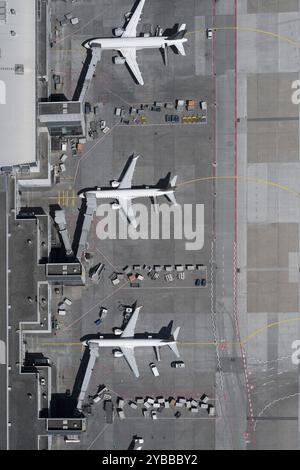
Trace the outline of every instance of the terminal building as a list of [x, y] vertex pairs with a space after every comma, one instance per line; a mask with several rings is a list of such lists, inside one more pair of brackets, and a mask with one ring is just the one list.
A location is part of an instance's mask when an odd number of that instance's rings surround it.
[[82, 108], [82, 104], [80, 101], [68, 102], [41, 102], [39, 105], [39, 116], [40, 126], [46, 126], [51, 137], [59, 137], [63, 138], [80, 137], [85, 135], [85, 123], [84, 114]]
[[[0, 170], [7, 173], [12, 172], [20, 176], [20, 185], [25, 186], [45, 186], [45, 180], [50, 187], [50, 163], [51, 137], [61, 138], [82, 137], [86, 133], [82, 99], [75, 101], [54, 101], [49, 99], [50, 89], [49, 79], [50, 75], [48, 58], [51, 34], [50, 25], [50, 0], [0, 0], [0, 28], [1, 34], [0, 57], [0, 129], [1, 147], [6, 150], [0, 154]], [[31, 183], [26, 183], [26, 178], [30, 179]]]
[[[54, 373], [53, 362], [41, 352], [32, 351], [28, 344], [30, 338], [52, 332], [53, 327], [52, 308], [52, 298], [54, 287], [69, 284], [83, 285], [83, 272], [80, 264], [47, 264], [51, 245], [48, 229], [49, 225], [49, 216], [44, 214], [31, 218], [16, 218], [14, 191], [15, 180], [0, 174], [0, 202], [1, 210], [6, 206], [8, 216], [1, 225], [0, 236], [6, 243], [1, 244], [1, 259], [8, 259], [10, 273], [7, 277], [8, 266], [4, 261], [0, 266], [1, 291], [5, 293], [0, 297], [0, 397], [2, 397], [0, 419], [0, 448], [14, 450], [51, 449], [51, 440], [55, 435], [64, 436], [70, 443], [80, 440], [80, 434], [86, 431], [86, 418], [82, 415], [75, 416], [72, 409], [67, 413], [54, 399], [56, 390], [52, 383]], [[26, 273], [20, 269], [20, 259], [26, 267]]]
[[5, 149], [0, 156], [0, 172], [16, 174], [21, 186], [32, 187], [51, 185], [50, 163], [51, 143], [55, 145], [58, 139], [67, 139], [85, 137], [86, 133], [85, 106], [85, 99], [101, 56], [97, 47], [87, 54], [87, 58], [78, 81], [73, 100], [69, 101], [62, 95], [51, 95], [51, 74], [49, 64], [49, 50], [52, 45], [50, 20], [51, 16], [51, 0], [0, 0], [0, 29], [1, 33], [0, 56], [0, 130], [1, 148]]
[[2, 151], [0, 157], [0, 172], [15, 175], [22, 186], [50, 186], [51, 182], [50, 167], [50, 158], [51, 142], [47, 129], [39, 126], [38, 117], [38, 101], [48, 93], [48, 47], [50, 32], [50, 0], [0, 0], [0, 30], [1, 34], [0, 57], [0, 135]]
[[36, 26], [37, 12], [35, 0], [1, 0], [0, 7], [1, 52], [0, 59], [0, 128], [1, 148], [6, 150], [1, 152], [0, 165], [2, 167], [36, 163], [36, 131], [37, 115], [36, 104], [37, 100], [36, 71]]

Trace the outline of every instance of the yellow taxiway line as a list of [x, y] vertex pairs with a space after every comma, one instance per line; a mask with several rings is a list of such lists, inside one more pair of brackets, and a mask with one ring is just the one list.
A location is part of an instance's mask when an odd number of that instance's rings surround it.
[[[217, 343], [215, 342], [183, 342], [179, 341], [178, 344], [181, 346], [220, 346], [225, 345], [229, 346], [236, 345], [241, 345], [243, 346], [259, 334], [269, 329], [285, 324], [293, 322], [300, 320], [300, 316], [292, 318], [281, 320], [277, 322], [270, 323], [263, 327], [259, 328], [255, 330], [244, 339], [240, 342], [228, 342], [226, 341]], [[42, 343], [43, 346], [84, 346], [79, 342], [49, 342], [47, 343]]]

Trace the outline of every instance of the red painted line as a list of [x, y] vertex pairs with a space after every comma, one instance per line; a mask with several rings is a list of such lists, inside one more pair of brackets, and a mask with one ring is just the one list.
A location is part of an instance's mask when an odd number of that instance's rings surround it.
[[234, 174], [235, 178], [234, 183], [234, 239], [237, 244], [237, 184], [237, 178], [236, 178], [238, 171], [238, 161], [237, 163], [238, 152], [237, 135], [238, 131], [237, 127], [238, 109], [237, 83], [238, 66], [237, 61], [237, 56], [238, 52], [237, 47], [237, 0], [235, 0], [234, 10], [235, 22], [234, 27], [235, 25], [235, 30], [234, 34], [235, 38], [234, 42], [235, 46], [235, 53], [234, 66], [235, 70], [234, 85], [234, 97], [235, 101], [234, 108], [235, 132], [234, 158]]
[[[212, 173], [214, 177], [217, 175], [217, 167], [213, 164], [217, 162], [217, 134], [216, 130], [217, 122], [217, 102], [218, 98], [217, 87], [217, 70], [215, 58], [216, 35], [213, 33], [212, 46], [212, 70], [214, 85], [213, 103], [214, 103], [212, 115], [213, 131], [212, 167]], [[228, 426], [230, 430], [230, 437], [232, 448], [234, 447], [233, 443], [234, 429], [233, 423], [231, 418], [230, 413], [226, 392], [224, 392], [224, 396], [223, 403], [224, 409], [229, 412], [229, 416], [224, 418], [225, 424], [228, 420]], [[216, 199], [217, 198], [213, 197], [213, 227], [212, 232], [213, 240], [215, 240], [217, 234], [216, 229]], [[213, 30], [216, 26], [216, 4], [215, 0], [212, 0], [212, 24]], [[212, 183], [213, 194], [216, 190], [217, 184], [215, 178]], [[228, 124], [230, 119], [230, 115], [228, 120], [226, 118], [226, 129], [228, 132]], [[228, 102], [227, 97], [225, 102]], [[227, 41], [227, 35], [226, 38]]]
[[[217, 162], [216, 141], [216, 108], [213, 104], [212, 117], [212, 174], [213, 178], [212, 183], [212, 190], [214, 195], [216, 188], [216, 179], [215, 181], [216, 173], [216, 167], [215, 163]], [[213, 34], [212, 43], [212, 65], [213, 87], [213, 103], [217, 103], [217, 78], [216, 74], [215, 53], [215, 40], [216, 42], [215, 34]], [[212, 239], [214, 240], [216, 236], [216, 198], [213, 197], [213, 201], [212, 208], [213, 214]], [[214, 28], [216, 25], [216, 7], [215, 2], [216, 1], [212, 0], [212, 27]]]
[[234, 177], [235, 175], [234, 184], [234, 246], [233, 248], [235, 252], [233, 267], [234, 271], [233, 276], [234, 310], [234, 314], [236, 326], [236, 331], [241, 348], [246, 388], [247, 393], [248, 407], [250, 418], [251, 431], [250, 434], [253, 447], [256, 447], [256, 443], [254, 427], [254, 417], [249, 380], [249, 374], [247, 366], [247, 362], [245, 349], [241, 342], [240, 325], [239, 326], [238, 309], [237, 280], [237, 258], [238, 236], [238, 231], [237, 227], [238, 221], [238, 182], [237, 180], [238, 168], [238, 94], [237, 90], [238, 84], [238, 42], [237, 19], [237, 0], [234, 1], [234, 15], [235, 21], [234, 28], [235, 26], [234, 52], [235, 56], [234, 63], [235, 74], [234, 79], [234, 98], [235, 102], [234, 107], [234, 119], [235, 121], [234, 126], [235, 130], [234, 132], [235, 136], [234, 141]]

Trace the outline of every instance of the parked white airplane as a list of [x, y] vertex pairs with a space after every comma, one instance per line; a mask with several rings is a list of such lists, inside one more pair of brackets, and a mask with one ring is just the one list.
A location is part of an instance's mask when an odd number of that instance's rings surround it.
[[162, 188], [158, 186], [152, 187], [146, 186], [142, 188], [132, 188], [132, 180], [138, 156], [132, 158], [132, 160], [124, 176], [121, 181], [111, 181], [111, 188], [106, 189], [99, 188], [83, 191], [80, 193], [80, 197], [83, 198], [90, 194], [99, 199], [106, 199], [110, 198], [117, 200], [118, 202], [112, 204], [112, 208], [116, 210], [121, 209], [126, 218], [133, 227], [137, 228], [137, 223], [135, 219], [131, 201], [136, 198], [150, 197], [154, 202], [155, 211], [157, 208], [156, 197], [165, 196], [173, 205], [177, 205], [174, 193], [176, 187], [177, 175], [172, 178], [170, 174], [165, 186]]
[[[186, 24], [182, 24], [174, 35], [167, 37], [168, 36], [148, 37], [137, 37], [137, 26], [140, 19], [145, 2], [145, 0], [141, 0], [131, 17], [124, 31], [120, 37], [108, 38], [96, 38], [88, 40], [84, 43], [84, 47], [88, 48], [99, 47], [103, 50], [115, 50], [120, 52], [139, 84], [143, 86], [144, 82], [136, 59], [136, 52], [137, 50], [153, 48], [161, 49], [164, 53], [165, 63], [167, 66], [167, 48], [171, 46], [175, 47], [181, 55], [186, 55], [183, 44], [188, 40], [184, 37], [186, 33]], [[118, 63], [116, 59], [114, 63]]]
[[158, 360], [160, 360], [160, 355], [159, 348], [162, 347], [167, 346], [174, 352], [177, 357], [180, 357], [176, 342], [181, 327], [177, 327], [173, 333], [167, 338], [159, 337], [155, 339], [151, 338], [147, 338], [143, 339], [135, 338], [134, 333], [137, 320], [142, 306], [136, 308], [121, 335], [116, 338], [110, 338], [94, 339], [83, 341], [82, 344], [89, 347], [92, 345], [96, 345], [100, 348], [105, 347], [116, 349], [115, 357], [124, 357], [136, 377], [139, 377], [139, 372], [134, 354], [134, 347], [154, 347]]

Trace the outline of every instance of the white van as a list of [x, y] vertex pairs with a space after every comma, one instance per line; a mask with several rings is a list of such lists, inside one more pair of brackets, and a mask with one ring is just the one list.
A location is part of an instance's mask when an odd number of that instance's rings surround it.
[[210, 28], [206, 30], [206, 34], [208, 39], [212, 39], [213, 35], [213, 30]]
[[160, 375], [158, 370], [155, 364], [154, 363], [150, 363], [149, 365], [151, 369], [154, 376], [156, 377]]

